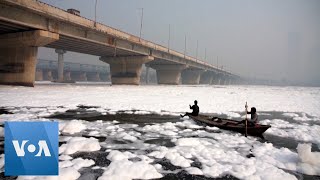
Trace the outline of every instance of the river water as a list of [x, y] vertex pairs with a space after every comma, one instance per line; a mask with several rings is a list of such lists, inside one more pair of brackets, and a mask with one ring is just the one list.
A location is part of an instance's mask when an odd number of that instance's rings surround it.
[[[48, 84], [39, 84], [35, 88], [15, 87], [4, 86], [0, 87], [0, 118], [2, 126], [4, 121], [28, 121], [32, 120], [45, 121], [58, 121], [60, 134], [60, 178], [83, 179], [236, 179], [320, 179], [320, 165], [317, 161], [313, 162], [302, 159], [305, 154], [309, 157], [320, 157], [320, 88], [296, 87], [237, 86], [111, 86], [104, 84], [78, 84], [70, 85]], [[259, 119], [262, 124], [270, 124], [272, 127], [264, 133], [263, 137], [250, 137], [246, 138], [241, 134], [210, 127], [200, 126], [188, 118], [180, 118], [179, 114], [188, 111], [188, 105], [192, 103], [195, 98], [199, 101], [200, 111], [204, 114], [240, 120], [244, 118], [244, 102], [248, 101], [249, 105], [254, 105], [258, 110]], [[17, 177], [4, 177], [3, 170], [3, 138], [2, 137], [0, 153], [1, 178], [9, 179]], [[33, 179], [38, 177], [20, 177], [18, 179]], [[75, 145], [72, 140], [79, 140]], [[299, 144], [301, 148], [297, 150]]]

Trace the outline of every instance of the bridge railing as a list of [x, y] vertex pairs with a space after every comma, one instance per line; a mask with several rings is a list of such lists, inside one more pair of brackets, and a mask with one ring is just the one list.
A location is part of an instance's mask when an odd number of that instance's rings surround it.
[[[219, 67], [215, 66], [204, 61], [191, 56], [186, 55], [175, 50], [169, 48], [138, 37], [134, 35], [127, 33], [115, 28], [105, 25], [82, 16], [77, 16], [69, 13], [65, 10], [40, 1], [36, 0], [37, 2], [53, 8], [54, 8], [59, 11], [63, 11], [64, 13], [68, 13], [68, 15], [73, 16], [74, 16], [74, 22], [72, 23], [77, 23], [75, 20], [78, 19], [85, 23], [79, 25], [83, 26], [87, 26], [88, 28], [92, 28], [97, 30], [108, 34], [114, 37], [127, 40], [156, 50], [171, 54], [178, 57], [183, 58], [190, 61], [195, 62], [201, 65], [205, 66], [209, 69], [213, 69], [231, 74], [232, 73], [222, 69], [219, 69]], [[70, 19], [65, 17], [62, 13], [58, 13], [60, 18], [70, 21]]]

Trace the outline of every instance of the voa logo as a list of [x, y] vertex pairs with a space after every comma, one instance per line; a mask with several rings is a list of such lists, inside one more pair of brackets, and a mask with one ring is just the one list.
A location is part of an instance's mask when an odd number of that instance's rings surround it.
[[58, 122], [5, 122], [5, 176], [30, 175], [58, 175]]
[[[27, 140], [23, 140], [20, 146], [18, 140], [13, 140], [12, 142], [17, 155], [17, 156], [21, 157], [25, 156], [25, 152], [24, 150], [25, 144], [29, 141]], [[46, 142], [47, 141], [41, 140], [38, 143], [39, 150], [37, 154], [34, 156], [41, 156], [42, 152], [43, 152], [45, 156], [51, 156], [48, 146]], [[36, 150], [36, 146], [32, 144], [30, 144], [29, 146], [28, 144], [27, 150], [31, 153], [35, 152]]]

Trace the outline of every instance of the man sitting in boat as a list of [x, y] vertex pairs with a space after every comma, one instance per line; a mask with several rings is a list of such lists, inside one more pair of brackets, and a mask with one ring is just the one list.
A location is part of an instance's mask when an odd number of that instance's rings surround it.
[[199, 112], [199, 108], [197, 104], [198, 103], [196, 99], [194, 102], [194, 105], [193, 106], [189, 105], [190, 109], [194, 110], [191, 112], [193, 113], [190, 113], [186, 112], [185, 115], [180, 114], [181, 117], [184, 118], [182, 117], [190, 115], [194, 116], [198, 116]]
[[[246, 113], [251, 115], [251, 119], [249, 120], [248, 121], [248, 126], [255, 126], [255, 125], [258, 121], [258, 116], [256, 110], [256, 108], [254, 107], [252, 107], [250, 112], [246, 111], [248, 112]], [[237, 124], [241, 124], [241, 123], [245, 124], [245, 120], [242, 121]]]

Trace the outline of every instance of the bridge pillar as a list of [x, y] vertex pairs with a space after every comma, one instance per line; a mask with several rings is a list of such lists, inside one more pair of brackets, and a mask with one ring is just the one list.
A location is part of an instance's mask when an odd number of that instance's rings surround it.
[[228, 78], [228, 85], [231, 85], [232, 83], [232, 77], [230, 75]]
[[81, 74], [80, 72], [79, 80], [82, 81], [87, 81], [88, 80], [87, 77], [87, 73], [86, 72], [82, 72]]
[[146, 66], [146, 84], [149, 84], [149, 74], [150, 66]]
[[48, 81], [52, 81], [53, 79], [52, 71], [49, 69], [45, 69], [47, 70], [43, 70], [43, 80]]
[[222, 74], [220, 73], [214, 73], [213, 80], [212, 79], [212, 84], [216, 85], [220, 85], [222, 81]]
[[38, 48], [39, 46], [43, 46], [59, 39], [59, 35], [55, 33], [50, 32], [41, 30], [31, 31], [14, 33], [4, 34], [0, 35], [0, 84], [13, 85], [32, 86], [33, 88], [34, 84], [36, 71], [36, 63]]
[[87, 81], [87, 76], [86, 72], [79, 71], [77, 72], [72, 72], [71, 75], [71, 79], [75, 81]]
[[229, 75], [225, 75], [225, 85], [230, 85], [230, 76]]
[[186, 68], [187, 67], [186, 65], [178, 64], [151, 64], [150, 67], [156, 70], [158, 84], [177, 85], [180, 83], [181, 75], [182, 70]]
[[182, 84], [199, 84], [200, 80], [200, 77], [203, 72], [205, 71], [201, 69], [189, 68], [184, 70], [183, 70], [181, 75], [182, 77]]
[[207, 71], [203, 73], [202, 72], [200, 79], [200, 84], [212, 84], [213, 79], [213, 75], [212, 71]]
[[43, 70], [41, 69], [36, 69], [35, 80], [36, 81], [43, 81]]
[[91, 73], [87, 72], [86, 74], [87, 76], [87, 80], [89, 81], [98, 82], [102, 81], [100, 79], [99, 73], [97, 72], [89, 72]]
[[58, 55], [58, 80], [56, 81], [61, 82], [63, 82], [64, 78], [63, 76], [64, 74], [64, 56], [63, 56], [66, 51], [61, 49], [56, 49], [55, 51]]
[[105, 82], [111, 80], [109, 78], [109, 74], [107, 73], [101, 73], [100, 71], [99, 76], [101, 81]]
[[150, 56], [129, 56], [127, 57], [101, 57], [100, 60], [109, 64], [110, 66], [111, 80], [112, 84], [120, 85], [124, 84], [139, 85], [140, 83], [140, 79], [142, 67], [142, 64], [146, 63], [150, 61], [154, 60], [154, 58]]
[[71, 72], [69, 71], [65, 71], [64, 74], [64, 81], [66, 81], [67, 82], [72, 81], [71, 76]]
[[87, 81], [88, 80], [87, 77], [87, 73], [85, 72], [80, 72], [79, 76], [78, 81]]
[[214, 85], [218, 84], [218, 82], [219, 78], [217, 73], [213, 72], [210, 74], [212, 75], [212, 79], [211, 84]]
[[227, 81], [226, 82], [227, 76], [224, 74], [220, 73], [219, 75], [220, 79], [220, 83], [218, 84], [222, 85], [226, 85]]

